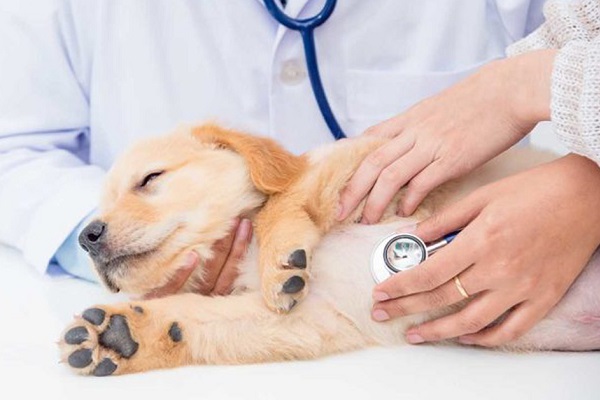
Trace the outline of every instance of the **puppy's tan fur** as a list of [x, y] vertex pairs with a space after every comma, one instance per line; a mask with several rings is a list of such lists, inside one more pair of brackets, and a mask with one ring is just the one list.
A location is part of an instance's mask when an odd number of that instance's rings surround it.
[[[399, 193], [386, 211], [383, 222], [374, 226], [352, 224], [361, 214], [362, 204], [342, 224], [335, 221], [339, 194], [364, 158], [387, 140], [368, 136], [338, 142], [301, 156], [293, 156], [272, 140], [236, 132], [212, 124], [193, 128], [184, 127], [169, 135], [141, 142], [123, 155], [109, 172], [98, 218], [107, 224], [107, 244], [116, 256], [109, 269], [100, 271], [99, 275], [109, 288], [143, 295], [165, 284], [185, 261], [181, 257], [193, 250], [204, 260], [212, 259], [214, 243], [226, 236], [237, 217], [247, 217], [253, 219], [256, 235], [241, 266], [234, 296], [208, 297], [187, 293], [160, 299], [96, 307], [107, 315], [98, 325], [78, 317], [64, 333], [83, 326], [89, 334], [81, 343], [68, 343], [64, 335], [60, 346], [64, 359], [69, 361], [76, 351], [92, 349], [90, 364], [74, 369], [83, 374], [102, 374], [98, 366], [107, 358], [115, 367], [112, 375], [197, 363], [244, 363], [309, 358], [376, 345], [402, 344], [406, 327], [430, 318], [432, 314], [406, 317], [383, 323], [374, 323], [370, 318], [372, 281], [368, 266], [371, 250], [378, 240], [408, 222], [422, 219], [437, 209], [457, 200], [482, 185], [553, 159], [553, 155], [526, 149], [509, 151], [464, 178], [445, 185], [432, 192], [411, 218], [399, 218], [393, 214], [404, 192]], [[543, 332], [555, 327], [551, 316], [535, 331], [510, 345], [512, 349], [567, 348], [564, 339], [543, 340]], [[126, 357], [106, 339], [114, 316], [125, 317], [129, 339], [138, 345], [135, 354]], [[308, 262], [306, 269], [290, 266], [290, 255], [299, 249], [305, 250]], [[293, 276], [307, 284], [300, 290], [287, 293], [284, 288]], [[203, 276], [203, 268], [186, 282], [183, 292], [191, 292]], [[148, 173], [165, 171], [143, 189], [138, 184]], [[179, 329], [182, 339], [173, 334]]]

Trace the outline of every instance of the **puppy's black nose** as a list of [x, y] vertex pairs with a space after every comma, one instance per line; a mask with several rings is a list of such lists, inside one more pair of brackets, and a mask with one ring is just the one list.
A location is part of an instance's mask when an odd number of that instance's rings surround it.
[[79, 243], [81, 247], [93, 257], [97, 255], [100, 251], [105, 240], [107, 228], [105, 223], [101, 222], [103, 221], [96, 220], [87, 225], [84, 229], [79, 236]]

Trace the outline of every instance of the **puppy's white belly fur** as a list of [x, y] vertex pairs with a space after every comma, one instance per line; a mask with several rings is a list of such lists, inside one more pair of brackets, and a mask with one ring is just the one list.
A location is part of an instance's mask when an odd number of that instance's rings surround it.
[[[325, 236], [310, 260], [311, 276], [308, 295], [298, 307], [322, 307], [323, 303], [327, 303], [357, 326], [362, 333], [370, 339], [380, 344], [396, 344], [404, 342], [404, 332], [408, 326], [424, 320], [426, 316], [414, 316], [396, 319], [382, 324], [373, 321], [370, 316], [373, 303], [371, 294], [375, 284], [370, 271], [370, 259], [372, 251], [380, 240], [394, 232], [408, 221], [400, 219], [396, 222], [371, 226], [356, 224], [337, 227]], [[260, 279], [258, 273], [258, 256], [256, 243], [253, 242], [244, 261], [240, 268], [241, 274], [235, 285], [253, 291], [258, 291], [260, 287]]]
[[383, 238], [397, 231], [407, 220], [381, 225], [368, 226], [362, 225], [348, 225], [334, 230], [325, 238], [313, 257], [313, 277], [309, 291], [316, 297], [324, 299], [358, 326], [362, 332], [379, 343], [386, 344], [392, 344], [404, 342], [404, 333], [407, 327], [425, 319], [425, 316], [413, 316], [395, 319], [385, 323], [374, 322], [371, 318], [371, 309], [373, 304], [372, 293], [375, 283], [370, 271], [370, 261], [373, 250], [379, 241]]
[[[372, 251], [381, 239], [397, 231], [407, 220], [400, 220], [396, 222], [371, 226], [357, 224], [337, 227], [325, 236], [310, 261], [311, 277], [308, 296], [297, 308], [304, 307], [311, 308], [311, 315], [319, 319], [319, 309], [328, 305], [351, 321], [368, 340], [381, 345], [404, 344], [406, 328], [430, 318], [431, 315], [423, 314], [394, 319], [384, 323], [375, 322], [371, 318], [371, 310], [373, 303], [371, 295], [375, 284], [370, 272], [370, 260]], [[600, 344], [600, 297], [597, 293], [597, 289], [600, 285], [600, 250], [598, 250], [578, 279], [557, 306], [527, 334], [505, 348], [522, 350], [547, 349], [584, 350], [598, 348]], [[260, 281], [258, 270], [258, 249], [254, 240], [240, 268], [241, 274], [236, 283], [236, 287], [244, 287], [250, 291], [259, 291]], [[324, 324], [329, 321], [319, 321]]]

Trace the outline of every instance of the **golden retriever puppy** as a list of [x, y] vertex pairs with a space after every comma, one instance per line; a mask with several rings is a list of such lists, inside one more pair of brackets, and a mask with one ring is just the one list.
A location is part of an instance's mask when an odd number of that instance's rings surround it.
[[[159, 299], [90, 307], [65, 330], [59, 344], [63, 359], [77, 373], [102, 376], [193, 364], [222, 363], [229, 364], [312, 358], [366, 347], [404, 344], [404, 330], [435, 315], [431, 313], [410, 316], [380, 323], [370, 320], [371, 292], [375, 284], [369, 271], [369, 259], [376, 243], [409, 221], [417, 221], [485, 184], [552, 159], [552, 155], [528, 149], [508, 151], [466, 177], [443, 186], [431, 193], [412, 217], [403, 219], [394, 215], [401, 190], [380, 224], [369, 226], [352, 223], [361, 215], [361, 206], [341, 224], [334, 220], [340, 192], [365, 156], [386, 139], [365, 137], [337, 142], [301, 156], [292, 155], [270, 139], [234, 132], [211, 124], [193, 128], [182, 128], [171, 134], [141, 142], [125, 153], [114, 165], [108, 175], [99, 214], [82, 233], [81, 242], [91, 256], [98, 275], [109, 290], [145, 295], [169, 281], [189, 251], [197, 252], [201, 260], [211, 260], [213, 244], [227, 235], [237, 217], [251, 218], [256, 234], [241, 265], [234, 294], [222, 298], [183, 293]], [[560, 304], [526, 336], [509, 344], [508, 349], [565, 349], [580, 350], [600, 347], [599, 320], [592, 315], [598, 300], [585, 285], [600, 285], [600, 267], [596, 256]], [[206, 272], [199, 267], [186, 283], [183, 292], [191, 292]]]

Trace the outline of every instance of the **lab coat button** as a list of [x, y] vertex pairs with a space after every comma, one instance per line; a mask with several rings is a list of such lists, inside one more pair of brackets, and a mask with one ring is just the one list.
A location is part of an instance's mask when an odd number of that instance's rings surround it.
[[303, 62], [297, 59], [292, 59], [284, 62], [281, 69], [280, 78], [282, 82], [288, 85], [296, 85], [304, 81], [307, 75]]

